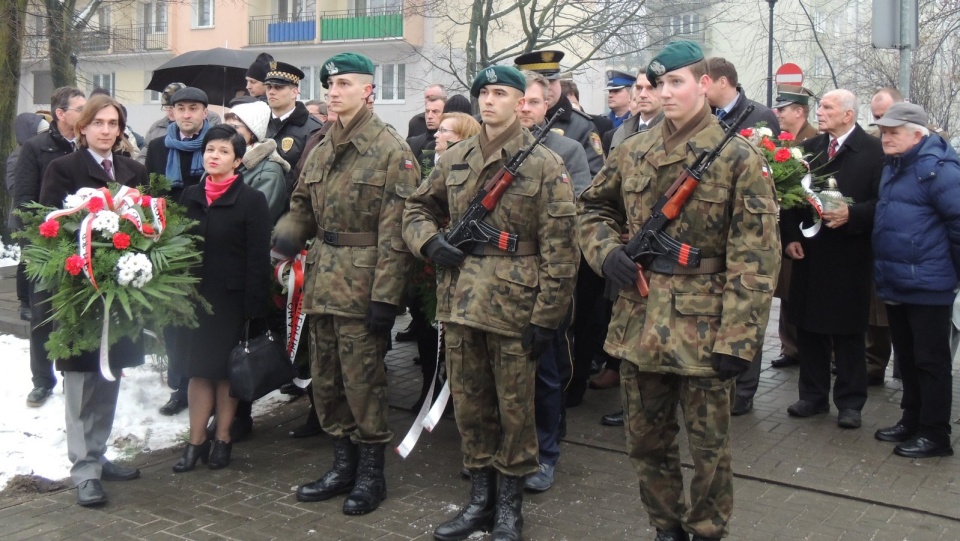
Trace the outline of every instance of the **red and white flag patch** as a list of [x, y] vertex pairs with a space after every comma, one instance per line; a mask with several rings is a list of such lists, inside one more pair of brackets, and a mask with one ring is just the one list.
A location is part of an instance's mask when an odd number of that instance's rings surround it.
[[412, 161], [408, 160], [404, 160], [404, 168], [408, 170], [413, 169], [413, 165]]

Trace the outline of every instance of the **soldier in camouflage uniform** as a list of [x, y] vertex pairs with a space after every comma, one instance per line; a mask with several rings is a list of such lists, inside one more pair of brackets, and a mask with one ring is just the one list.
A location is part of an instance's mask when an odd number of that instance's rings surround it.
[[[470, 91], [479, 101], [484, 130], [448, 150], [433, 172], [406, 204], [403, 237], [413, 252], [446, 268], [438, 274], [437, 319], [445, 324], [446, 359], [464, 459], [472, 481], [471, 500], [453, 519], [439, 526], [433, 534], [439, 540], [460, 540], [495, 523], [493, 540], [520, 540], [523, 520], [521, 513], [523, 476], [538, 472], [537, 439], [533, 415], [536, 362], [563, 318], [571, 298], [578, 258], [573, 231], [576, 219], [573, 190], [557, 155], [539, 145], [523, 163], [515, 180], [485, 220], [490, 226], [519, 235], [519, 247], [511, 254], [488, 244], [478, 244], [466, 253], [448, 244], [439, 228], [447, 219], [456, 224], [474, 196], [519, 148], [531, 145], [534, 137], [520, 125], [517, 114], [524, 102], [525, 77], [513, 67], [495, 66], [480, 71]], [[499, 494], [494, 480], [500, 472]]]
[[[643, 297], [637, 292], [637, 266], [624, 254], [620, 234], [635, 234], [651, 214], [651, 207], [701, 151], [714, 148], [725, 134], [704, 100], [709, 80], [699, 45], [679, 40], [668, 45], [649, 65], [646, 76], [660, 91], [666, 118], [660, 126], [629, 138], [614, 150], [603, 169], [580, 198], [579, 241], [588, 263], [622, 289], [616, 302], [605, 345], [607, 352], [628, 362], [621, 363], [622, 395], [629, 455], [638, 472], [641, 496], [659, 541], [696, 540], [718, 539], [727, 535], [733, 503], [732, 473], [728, 434], [734, 377], [747, 368], [761, 343], [779, 267], [781, 254], [774, 184], [763, 172], [763, 160], [748, 142], [738, 137], [732, 140], [708, 170], [677, 218], [664, 229], [667, 235], [701, 249], [703, 259], [696, 274], [680, 274], [680, 267], [668, 261], [663, 273], [648, 272], [649, 297]], [[685, 501], [678, 446], [678, 403], [682, 412], [694, 465], [689, 507]]]
[[330, 88], [330, 107], [340, 119], [309, 156], [291, 199], [291, 209], [275, 227], [275, 250], [287, 256], [297, 253], [309, 237], [316, 237], [307, 257], [303, 310], [309, 315], [309, 342], [315, 404], [323, 430], [335, 438], [333, 467], [318, 481], [300, 486], [296, 494], [299, 501], [321, 501], [350, 491], [342, 509], [345, 514], [358, 515], [374, 511], [385, 496], [384, 449], [393, 436], [387, 424], [387, 405], [384, 359], [411, 257], [401, 238], [401, 217], [405, 199], [418, 185], [419, 169], [404, 139], [366, 108], [366, 98], [372, 91], [373, 62], [362, 55], [343, 53], [328, 60], [322, 67], [320, 80], [325, 88]]

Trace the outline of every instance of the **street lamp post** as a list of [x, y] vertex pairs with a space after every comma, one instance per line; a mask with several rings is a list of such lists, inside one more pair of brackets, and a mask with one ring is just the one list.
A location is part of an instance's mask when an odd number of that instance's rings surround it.
[[773, 56], [774, 34], [773, 25], [774, 27], [774, 7], [778, 0], [767, 0], [769, 7], [768, 45], [768, 67], [767, 90], [767, 107], [771, 107], [773, 103], [773, 80], [774, 76], [773, 71]]

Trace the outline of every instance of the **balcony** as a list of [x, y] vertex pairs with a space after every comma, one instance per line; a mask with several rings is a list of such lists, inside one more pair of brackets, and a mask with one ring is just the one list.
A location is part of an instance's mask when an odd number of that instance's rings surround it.
[[77, 42], [76, 52], [83, 55], [98, 54], [115, 54], [134, 53], [161, 50], [167, 49], [167, 29], [165, 25], [127, 25], [83, 30]]
[[404, 16], [401, 10], [385, 10], [343, 11], [321, 12], [319, 19], [312, 17], [291, 17], [275, 15], [251, 17], [249, 23], [249, 42], [251, 46], [271, 44], [300, 43], [315, 43], [318, 37], [320, 42], [358, 41], [400, 39], [404, 38]]

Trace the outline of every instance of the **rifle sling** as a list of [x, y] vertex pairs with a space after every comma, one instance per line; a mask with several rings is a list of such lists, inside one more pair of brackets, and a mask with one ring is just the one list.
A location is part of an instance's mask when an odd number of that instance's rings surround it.
[[475, 243], [470, 252], [471, 255], [484, 257], [485, 256], [502, 256], [515, 257], [535, 255], [539, 254], [539, 244], [535, 241], [519, 241], [517, 244], [517, 250], [513, 252], [504, 251], [490, 244]]

